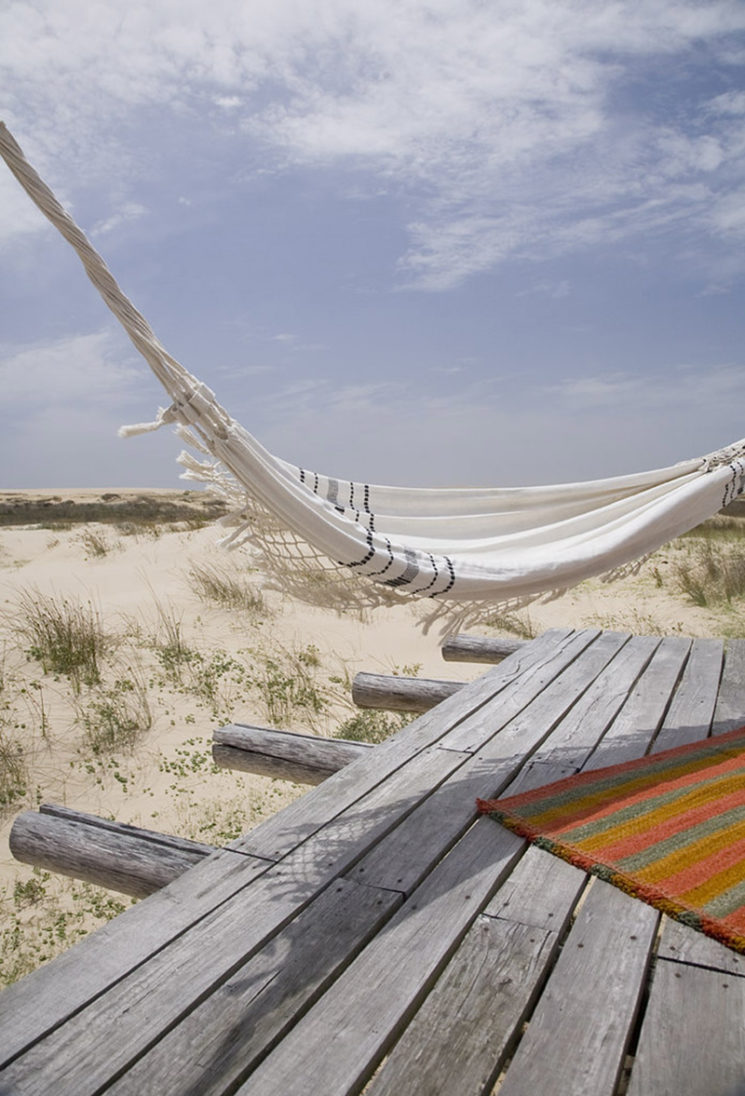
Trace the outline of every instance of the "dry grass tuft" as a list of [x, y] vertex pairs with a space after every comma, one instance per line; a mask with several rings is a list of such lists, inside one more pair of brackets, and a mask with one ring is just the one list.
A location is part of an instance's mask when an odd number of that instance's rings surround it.
[[104, 630], [99, 612], [89, 603], [82, 603], [76, 599], [58, 598], [35, 591], [22, 591], [19, 598], [17, 612], [13, 625], [16, 631], [29, 645], [29, 655], [40, 662], [44, 671], [62, 674], [69, 678], [75, 692], [79, 692], [81, 684], [92, 685], [100, 682], [100, 663], [114, 641]]

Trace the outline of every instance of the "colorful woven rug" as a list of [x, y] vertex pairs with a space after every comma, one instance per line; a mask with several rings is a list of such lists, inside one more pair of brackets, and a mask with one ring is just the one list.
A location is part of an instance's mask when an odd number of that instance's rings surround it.
[[644, 900], [665, 913], [712, 936], [738, 951], [745, 952], [745, 728], [618, 766], [584, 773], [521, 795], [478, 802], [479, 810], [540, 846]]

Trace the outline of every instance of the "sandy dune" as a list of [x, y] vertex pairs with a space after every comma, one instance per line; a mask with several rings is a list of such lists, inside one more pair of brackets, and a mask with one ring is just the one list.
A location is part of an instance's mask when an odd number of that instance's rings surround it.
[[[14, 813], [48, 800], [124, 821], [220, 844], [286, 803], [304, 789], [284, 782], [213, 769], [209, 741], [214, 728], [232, 720], [331, 735], [353, 715], [348, 682], [357, 671], [416, 672], [428, 677], [471, 679], [484, 668], [443, 662], [439, 650], [441, 636], [421, 630], [422, 609], [415, 604], [369, 612], [363, 619], [315, 608], [263, 587], [247, 552], [227, 553], [216, 547], [215, 511], [201, 492], [118, 491], [0, 491], [0, 519], [28, 522], [0, 527], [0, 591], [2, 642], [0, 733], [0, 764], [5, 766], [0, 792], [0, 922], [3, 979], [8, 981], [64, 946], [127, 900], [35, 871], [12, 860], [6, 841]], [[723, 614], [690, 605], [671, 592], [668, 575], [681, 548], [674, 546], [646, 563], [637, 576], [614, 584], [589, 582], [563, 597], [473, 629], [484, 634], [538, 634], [547, 627], [592, 625], [647, 632], [713, 635], [723, 631]], [[30, 629], [34, 608], [51, 606], [93, 618], [105, 640], [94, 677], [44, 669]], [[206, 596], [199, 579], [205, 567], [248, 589], [247, 606], [235, 609]]]

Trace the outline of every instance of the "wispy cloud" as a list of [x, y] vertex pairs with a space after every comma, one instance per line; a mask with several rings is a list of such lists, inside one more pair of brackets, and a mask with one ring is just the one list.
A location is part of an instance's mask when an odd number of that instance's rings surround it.
[[130, 398], [142, 387], [143, 367], [124, 360], [109, 331], [100, 331], [92, 334], [71, 336], [28, 346], [3, 355], [0, 348], [0, 371], [3, 379], [0, 388], [0, 404], [8, 413], [26, 407], [46, 407], [59, 409], [61, 416], [71, 404], [87, 409], [113, 406]]
[[[742, 56], [745, 7], [737, 0], [644, 0], [631, 6], [594, 0], [484, 4], [471, 0], [322, 0], [315, 4], [180, 0], [132, 0], [125, 6], [91, 5], [85, 0], [16, 0], [0, 13], [0, 68], [8, 94], [8, 122], [31, 135], [42, 160], [67, 161], [69, 176], [57, 168], [61, 183], [117, 178], [117, 204], [127, 206], [126, 185], [169, 153], [163, 134], [171, 124], [199, 128], [204, 142], [195, 153], [209, 159], [211, 142], [230, 139], [248, 162], [257, 146], [266, 152], [262, 170], [343, 166], [374, 194], [386, 188], [404, 204], [416, 202], [417, 215], [409, 217], [409, 246], [400, 263], [401, 278], [422, 288], [445, 289], [514, 255], [536, 260], [625, 238], [665, 236], [672, 223], [683, 238], [717, 236], [719, 248], [727, 231], [740, 232], [740, 193], [745, 166], [741, 124], [742, 92], [731, 90], [705, 96], [682, 85], [695, 66], [729, 68]], [[152, 121], [152, 139], [144, 150], [127, 147], [128, 121], [145, 113]], [[666, 95], [681, 97], [677, 113], [662, 120], [647, 89], [665, 86]], [[12, 211], [0, 215], [0, 235], [19, 230]]]
[[[734, 364], [711, 365], [704, 371], [681, 365], [673, 373], [590, 375], [528, 391], [485, 380], [460, 384], [454, 389], [422, 392], [406, 381], [335, 387], [329, 383], [298, 386], [261, 403], [262, 441], [285, 458], [332, 475], [400, 484], [509, 485], [596, 478], [664, 466], [715, 450], [745, 434], [739, 410], [745, 402], [745, 370]], [[697, 437], [697, 448], [691, 449], [691, 437]]]

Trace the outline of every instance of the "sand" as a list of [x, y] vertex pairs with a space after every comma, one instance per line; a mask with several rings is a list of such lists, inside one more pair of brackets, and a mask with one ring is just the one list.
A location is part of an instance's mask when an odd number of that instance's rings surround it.
[[[213, 514], [200, 491], [0, 491], [0, 514], [29, 505], [33, 523], [0, 527], [0, 626], [2, 630], [0, 764], [5, 766], [5, 803], [0, 805], [0, 985], [48, 958], [131, 900], [17, 864], [9, 853], [8, 836], [14, 814], [49, 801], [123, 821], [216, 844], [231, 839], [306, 790], [291, 783], [215, 769], [209, 746], [214, 728], [232, 721], [330, 735], [355, 714], [348, 683], [359, 670], [461, 680], [476, 678], [485, 667], [443, 662], [439, 649], [441, 635], [422, 631], [422, 608], [415, 603], [371, 611], [362, 619], [317, 608], [263, 587], [262, 575], [252, 570], [250, 552], [227, 553], [215, 546], [220, 531], [203, 520]], [[679, 555], [690, 550], [679, 543], [649, 560], [636, 576], [611, 585], [592, 580], [561, 598], [471, 629], [475, 633], [529, 636], [554, 626], [602, 626], [647, 633], [709, 635], [731, 630], [731, 616], [690, 605], [668, 579]], [[98, 680], [79, 680], [41, 665], [28, 629], [33, 606], [50, 605], [92, 616], [108, 642], [98, 664]], [[251, 589], [256, 603], [250, 608], [232, 608], [206, 597], [195, 576], [205, 565]], [[151, 505], [150, 519], [58, 523], [63, 510], [109, 518], [126, 504]], [[152, 512], [165, 506], [187, 507], [176, 523], [152, 521]], [[15, 791], [7, 773], [14, 764], [21, 775]], [[101, 743], [102, 729], [118, 741]]]

